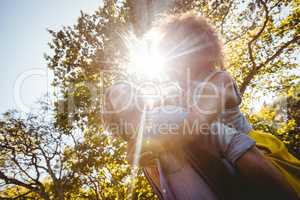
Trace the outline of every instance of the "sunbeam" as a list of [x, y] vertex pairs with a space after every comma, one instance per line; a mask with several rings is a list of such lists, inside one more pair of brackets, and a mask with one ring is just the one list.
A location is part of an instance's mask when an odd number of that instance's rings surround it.
[[135, 146], [134, 157], [132, 165], [131, 174], [132, 186], [131, 184], [130, 194], [133, 194], [134, 187], [135, 183], [135, 179], [136, 179], [139, 167], [139, 163], [142, 146], [143, 141], [144, 125], [145, 123], [146, 109], [144, 108], [142, 113], [139, 126], [138, 133]]

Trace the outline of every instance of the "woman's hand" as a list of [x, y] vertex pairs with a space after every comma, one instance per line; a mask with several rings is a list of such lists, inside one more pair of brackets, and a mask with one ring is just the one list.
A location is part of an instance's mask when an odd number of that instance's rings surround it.
[[162, 145], [155, 141], [150, 141], [148, 140], [143, 142], [141, 151], [139, 155], [137, 155], [137, 158], [135, 158], [136, 144], [136, 143], [137, 142], [133, 141], [128, 142], [127, 153], [127, 159], [130, 165], [134, 163], [134, 159], [137, 159], [139, 160], [138, 164], [142, 167], [154, 166], [156, 165], [156, 161], [158, 158], [159, 151], [162, 151], [163, 148]]

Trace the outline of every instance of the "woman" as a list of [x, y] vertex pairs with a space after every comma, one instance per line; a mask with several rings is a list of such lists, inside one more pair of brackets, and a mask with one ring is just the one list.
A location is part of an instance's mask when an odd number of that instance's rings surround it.
[[[174, 80], [178, 81], [188, 97], [192, 97], [192, 101], [183, 102], [186, 111], [181, 111], [180, 117], [188, 120], [188, 126], [196, 122], [202, 125], [213, 125], [208, 134], [203, 134], [204, 130], [194, 130], [192, 135], [185, 135], [184, 126], [176, 131], [181, 134], [175, 136], [170, 134], [159, 134], [154, 137], [150, 137], [152, 148], [144, 153], [144, 157], [149, 156], [149, 152], [156, 152], [158, 162], [155, 167], [159, 169], [160, 181], [146, 166], [146, 174], [153, 186], [158, 189], [158, 193], [165, 199], [222, 199], [223, 197], [232, 199], [239, 194], [232, 194], [231, 188], [224, 189], [229, 180], [237, 177], [229, 173], [231, 169], [235, 174], [239, 173], [242, 181], [247, 185], [251, 185], [255, 198], [259, 193], [261, 198], [290, 199], [297, 199], [293, 191], [274, 167], [262, 155], [254, 146], [254, 142], [244, 134], [252, 129], [238, 109], [240, 100], [234, 83], [228, 74], [222, 72], [214, 73], [217, 65], [222, 65], [222, 58], [221, 49], [214, 31], [203, 18], [188, 15], [172, 18], [158, 27], [164, 36], [160, 42], [160, 50], [167, 53], [166, 57], [170, 58], [168, 64], [170, 68], [169, 73]], [[164, 108], [160, 107], [153, 112], [154, 126], [164, 122], [170, 123], [169, 117], [162, 112]], [[188, 72], [192, 72], [190, 78], [195, 84], [186, 83]], [[129, 113], [138, 113], [128, 109], [124, 113], [117, 116], [129, 116]], [[111, 97], [114, 110], [119, 106], [115, 98]], [[213, 163], [216, 168], [212, 173], [212, 169], [207, 170]], [[197, 90], [196, 96], [188, 94]], [[216, 177], [210, 174], [218, 174], [224, 177]], [[235, 187], [235, 193], [242, 189]], [[122, 95], [122, 101], [128, 93]], [[152, 132], [154, 133], [158, 130], [154, 127]], [[218, 119], [222, 122], [214, 123]], [[125, 91], [123, 87], [119, 92]], [[229, 113], [227, 108], [232, 108]], [[197, 84], [201, 79], [201, 85]], [[182, 182], [186, 187], [182, 188]], [[226, 126], [230, 124], [233, 128]]]

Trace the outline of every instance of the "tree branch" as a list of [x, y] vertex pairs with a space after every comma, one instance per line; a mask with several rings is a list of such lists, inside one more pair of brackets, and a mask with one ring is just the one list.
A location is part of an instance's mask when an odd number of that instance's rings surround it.
[[270, 12], [272, 10], [280, 4], [278, 3], [284, 2], [282, 0], [278, 0], [270, 9]]
[[6, 184], [12, 184], [24, 187], [32, 191], [39, 193], [41, 191], [38, 188], [34, 187], [29, 184], [27, 184], [16, 179], [10, 178], [4, 174], [4, 173], [0, 171], [0, 179], [4, 180]]
[[228, 16], [233, 4], [233, 2], [232, 0], [229, 4], [229, 5], [225, 13], [222, 17], [220, 26], [221, 28], [221, 33], [223, 36], [224, 32], [224, 25], [226, 17]]
[[11, 200], [24, 199], [26, 196], [27, 195], [31, 193], [32, 193], [32, 191], [28, 191], [26, 192], [14, 197], [1, 197], [0, 195], [0, 199], [5, 200]]
[[250, 83], [251, 81], [254, 77], [259, 71], [262, 68], [278, 57], [288, 46], [292, 44], [298, 42], [296, 41], [300, 40], [300, 36], [298, 35], [296, 36], [287, 42], [282, 45], [273, 55], [268, 58], [262, 63], [259, 65], [248, 74], [244, 80], [240, 88], [240, 92], [242, 96], [243, 95], [247, 87]]
[[300, 36], [298, 35], [299, 36], [295, 36], [295, 37], [284, 44], [270, 57], [267, 59], [266, 60], [266, 61], [259, 65], [258, 68], [261, 68], [269, 63], [281, 54], [283, 51], [285, 49], [290, 45], [297, 42], [299, 39], [300, 41]]
[[253, 70], [256, 70], [256, 64], [255, 59], [253, 53], [252, 44], [258, 39], [265, 29], [267, 24], [269, 20], [269, 13], [266, 3], [262, 0], [259, 1], [262, 3], [265, 13], [265, 19], [263, 24], [261, 28], [256, 34], [248, 43], [248, 49], [250, 61], [251, 61]]

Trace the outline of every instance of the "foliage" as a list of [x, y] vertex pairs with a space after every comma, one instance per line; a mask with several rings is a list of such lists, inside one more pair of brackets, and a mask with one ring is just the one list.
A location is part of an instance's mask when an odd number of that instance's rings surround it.
[[[49, 124], [43, 124], [43, 117], [35, 116], [29, 116], [25, 119], [19, 117], [13, 112], [6, 113], [5, 117], [1, 122], [0, 179], [10, 186], [16, 185], [17, 187], [6, 187], [4, 191], [12, 195], [40, 195], [35, 198], [54, 199], [124, 199], [129, 197], [131, 181], [127, 181], [131, 171], [126, 160], [126, 144], [119, 139], [113, 137], [104, 131], [101, 113], [103, 105], [104, 91], [113, 81], [123, 78], [121, 62], [126, 58], [126, 48], [123, 37], [128, 31], [133, 31], [137, 36], [141, 36], [162, 13], [177, 13], [192, 11], [204, 15], [212, 22], [223, 39], [227, 68], [237, 80], [243, 95], [244, 109], [247, 113], [253, 93], [258, 93], [262, 96], [271, 91], [282, 93], [292, 85], [297, 77], [292, 75], [288, 70], [299, 67], [296, 63], [296, 48], [300, 41], [299, 0], [247, 0], [241, 1], [235, 0], [213, 1], [186, 0], [164, 1], [154, 0], [150, 1], [142, 0], [105, 0], [103, 6], [98, 9], [91, 15], [81, 12], [75, 25], [64, 27], [60, 30], [49, 30], [53, 40], [48, 44], [53, 53], [45, 56], [49, 67], [54, 73], [53, 85], [60, 90], [53, 95], [58, 99], [54, 107], [54, 120]], [[288, 123], [280, 123], [274, 127], [273, 121], [283, 111], [274, 107], [264, 108], [261, 113], [250, 118], [257, 128], [271, 132], [279, 137], [298, 153], [299, 151], [299, 131], [295, 126], [299, 127], [299, 100], [296, 94], [289, 97]], [[141, 173], [139, 173], [136, 186], [133, 193], [135, 199], [153, 199], [154, 196]], [[20, 188], [21, 193], [15, 192]]]
[[300, 85], [299, 83], [289, 89], [286, 94], [280, 97], [272, 104], [268, 106], [263, 107], [260, 112], [250, 115], [250, 122], [254, 125], [255, 129], [263, 130], [263, 131], [271, 133], [275, 135], [279, 138], [286, 144], [288, 148], [294, 155], [300, 159], [300, 138], [299, 134], [300, 120], [300, 89]]
[[[45, 105], [39, 114], [22, 115], [15, 111], [11, 111], [4, 114], [4, 118], [0, 122], [0, 176], [1, 184], [5, 185], [4, 190], [0, 191], [0, 198], [13, 198], [20, 199], [24, 198], [41, 199], [126, 199], [131, 195], [139, 196], [139, 199], [146, 199], [153, 198], [153, 194], [140, 171], [137, 179], [131, 179], [131, 170], [127, 162], [124, 154], [126, 147], [125, 143], [108, 135], [100, 134], [104, 131], [89, 128], [84, 131], [83, 135], [76, 133], [76, 131], [67, 134], [54, 126], [53, 119], [44, 120], [51, 116], [50, 108]], [[133, 186], [133, 182], [137, 183]]]
[[1, 162], [0, 169], [0, 178], [2, 182], [9, 186], [14, 185], [25, 188], [25, 192], [34, 192], [42, 198], [45, 199], [50, 199], [51, 195], [57, 199], [62, 199], [61, 195], [65, 194], [65, 190], [70, 190], [74, 185], [70, 185], [68, 178], [71, 172], [66, 170], [62, 155], [64, 147], [64, 142], [62, 133], [50, 123], [45, 120], [47, 112], [44, 109], [45, 113], [41, 113], [41, 118], [37, 115], [30, 114], [24, 117], [15, 111], [7, 112], [4, 115], [4, 119], [0, 121], [0, 140], [1, 144], [0, 153]]

